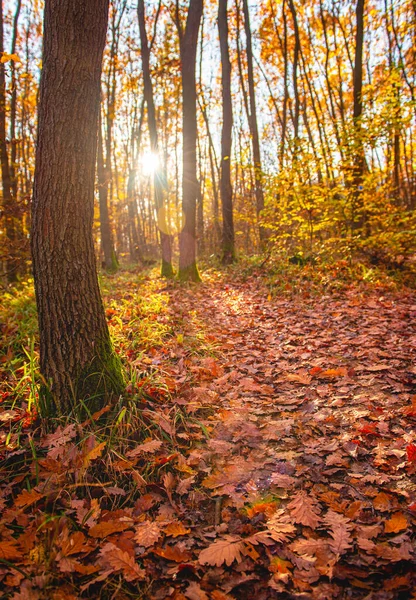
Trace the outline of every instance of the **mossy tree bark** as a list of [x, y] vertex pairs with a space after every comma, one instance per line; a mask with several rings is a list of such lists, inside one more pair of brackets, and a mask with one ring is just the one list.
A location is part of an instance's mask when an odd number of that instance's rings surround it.
[[224, 264], [231, 264], [234, 260], [234, 236], [233, 213], [233, 191], [231, 181], [231, 157], [233, 117], [232, 108], [231, 85], [231, 65], [229, 53], [228, 34], [227, 0], [219, 0], [218, 17], [219, 37], [220, 41], [222, 76], [222, 106], [223, 120], [221, 144], [221, 176], [220, 183], [223, 223], [222, 252], [222, 260]]
[[56, 409], [60, 414], [67, 414], [78, 399], [89, 401], [92, 409], [103, 405], [107, 397], [123, 390], [123, 377], [119, 361], [112, 348], [98, 284], [92, 232], [98, 119], [100, 100], [100, 81], [102, 58], [106, 35], [109, 0], [69, 0], [45, 0], [43, 66], [41, 77], [32, 220], [32, 255], [40, 333], [40, 365], [42, 374], [49, 386]]
[[190, 0], [185, 28], [183, 32], [179, 16], [179, 11], [177, 2], [177, 24], [180, 41], [181, 73], [182, 81], [183, 147], [183, 173], [182, 186], [183, 192], [182, 201], [183, 217], [184, 221], [180, 237], [179, 246], [180, 253], [179, 262], [179, 279], [185, 281], [201, 281], [196, 263], [196, 206], [199, 193], [199, 185], [197, 177], [197, 111], [196, 72], [196, 58], [198, 37], [203, 8], [203, 0]]

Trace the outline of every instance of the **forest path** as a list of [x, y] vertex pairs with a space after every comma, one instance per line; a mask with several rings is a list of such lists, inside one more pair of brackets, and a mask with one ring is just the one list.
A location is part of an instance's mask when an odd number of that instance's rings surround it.
[[[211, 587], [222, 563], [234, 560], [235, 571], [221, 572], [222, 590], [240, 597], [274, 598], [278, 594], [317, 598], [366, 597], [370, 590], [380, 590], [378, 598], [395, 598], [411, 589], [414, 564], [414, 526], [416, 522], [415, 447], [416, 389], [416, 298], [376, 292], [367, 295], [357, 289], [315, 297], [273, 298], [254, 278], [245, 282], [212, 282], [190, 289], [174, 289], [170, 296], [188, 335], [203, 331], [218, 343], [221, 357], [190, 361], [190, 373], [200, 381], [185, 394], [192, 413], [207, 405], [216, 409], [204, 422], [211, 432], [208, 444], [191, 452], [187, 463], [205, 474], [201, 485], [213, 502], [205, 517], [205, 525], [215, 526], [216, 540], [199, 560], [216, 567], [202, 579]], [[344, 585], [352, 591], [345, 597]]]

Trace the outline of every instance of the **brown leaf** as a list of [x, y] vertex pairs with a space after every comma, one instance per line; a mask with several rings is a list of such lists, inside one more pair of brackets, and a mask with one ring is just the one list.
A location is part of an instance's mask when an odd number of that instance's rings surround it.
[[241, 539], [242, 538], [231, 536], [227, 536], [227, 538], [215, 542], [200, 552], [198, 560], [201, 565], [207, 564], [218, 567], [225, 563], [229, 567], [235, 560], [239, 563], [242, 559], [241, 555], [244, 550], [244, 544]]
[[195, 582], [191, 582], [185, 592], [185, 597], [189, 599], [190, 600], [209, 600], [209, 598], [207, 594], [203, 591], [199, 584]]
[[159, 525], [154, 522], [145, 521], [137, 526], [134, 538], [137, 543], [141, 546], [148, 548], [154, 545], [159, 539], [161, 535], [161, 531]]
[[275, 513], [267, 522], [267, 527], [269, 531], [271, 536], [275, 541], [280, 542], [285, 542], [288, 538], [293, 536], [296, 530], [296, 528], [290, 521], [289, 515], [282, 509], [278, 509]]
[[271, 477], [271, 481], [277, 486], [283, 488], [289, 488], [293, 486], [296, 482], [295, 478], [289, 475], [277, 473], [273, 473]]
[[114, 571], [121, 571], [126, 581], [129, 582], [135, 581], [139, 579], [143, 580], [146, 574], [145, 570], [141, 569], [133, 557], [126, 552], [123, 551], [115, 545], [108, 542], [101, 550], [101, 554]]
[[143, 453], [153, 453], [160, 449], [163, 446], [163, 442], [159, 440], [153, 440], [146, 442], [137, 446], [132, 450], [127, 453], [128, 458], [133, 458]]
[[329, 529], [329, 533], [333, 539], [328, 542], [330, 549], [337, 555], [341, 555], [352, 548], [352, 540], [350, 532], [352, 528], [350, 520], [332, 510], [329, 510], [324, 519], [324, 523]]
[[293, 521], [312, 528], [315, 529], [321, 521], [319, 514], [320, 511], [316, 503], [312, 498], [308, 496], [306, 492], [303, 490], [296, 494], [293, 500], [289, 503], [287, 507], [289, 509]]

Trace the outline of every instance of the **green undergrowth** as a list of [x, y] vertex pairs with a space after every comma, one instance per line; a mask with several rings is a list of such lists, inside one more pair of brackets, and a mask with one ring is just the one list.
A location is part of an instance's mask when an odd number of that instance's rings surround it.
[[416, 261], [409, 260], [405, 265], [373, 264], [369, 261], [351, 260], [347, 258], [337, 258], [313, 256], [299, 252], [293, 255], [281, 254], [264, 254], [242, 259], [239, 264], [229, 267], [233, 275], [246, 279], [254, 275], [262, 277], [272, 296], [283, 295], [303, 294], [317, 296], [323, 293], [331, 292], [335, 293], [349, 289], [358, 288], [363, 292], [376, 290], [395, 291], [406, 288], [414, 288], [416, 284]]
[[[132, 431], [140, 430], [143, 440], [148, 436], [154, 438], [155, 432], [149, 424], [153, 405], [168, 410], [172, 409], [171, 397], [175, 387], [175, 382], [170, 373], [166, 372], [163, 364], [170, 361], [173, 366], [181, 359], [190, 360], [195, 356], [214, 356], [215, 349], [195, 313], [190, 314], [175, 305], [171, 295], [180, 284], [161, 279], [157, 269], [143, 271], [133, 267], [127, 267], [115, 274], [101, 273], [100, 282], [106, 315], [114, 348], [121, 360], [126, 380], [126, 387], [119, 399], [119, 408], [114, 404], [98, 422], [121, 423]], [[37, 321], [33, 282], [30, 280], [4, 294], [0, 306], [0, 320], [2, 331], [0, 342], [0, 408], [5, 414], [0, 431], [0, 443], [8, 450], [17, 451], [23, 441], [36, 430], [36, 435], [66, 424], [50, 413], [46, 404], [41, 405], [42, 396], [38, 393], [43, 384], [39, 371], [39, 355]], [[90, 408], [91, 404], [78, 399], [66, 421], [81, 424], [88, 415], [90, 423], [95, 423]], [[102, 431], [99, 435], [108, 436], [121, 447], [128, 437]], [[176, 405], [177, 413], [173, 420], [186, 423], [181, 411]], [[169, 437], [163, 427], [157, 426], [162, 438]], [[47, 419], [39, 420], [39, 414]], [[127, 422], [136, 424], [130, 427]]]

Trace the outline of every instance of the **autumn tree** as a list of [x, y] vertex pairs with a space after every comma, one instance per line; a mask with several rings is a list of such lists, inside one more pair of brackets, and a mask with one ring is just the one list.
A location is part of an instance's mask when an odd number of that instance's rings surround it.
[[185, 28], [183, 26], [180, 15], [179, 0], [176, 0], [176, 24], [178, 32], [180, 45], [181, 72], [182, 82], [182, 121], [183, 143], [182, 190], [182, 197], [183, 223], [180, 238], [179, 278], [183, 280], [199, 281], [200, 279], [196, 263], [196, 206], [199, 193], [199, 185], [197, 177], [197, 116], [196, 65], [197, 43], [203, 8], [203, 0], [190, 0]]
[[233, 212], [233, 193], [231, 181], [231, 163], [232, 129], [233, 121], [231, 87], [231, 65], [229, 52], [228, 33], [227, 4], [227, 0], [219, 0], [218, 13], [218, 22], [221, 56], [222, 90], [222, 114], [223, 118], [221, 144], [221, 177], [220, 181], [221, 197], [223, 221], [222, 258], [225, 264], [231, 263], [234, 259], [234, 235]]
[[92, 232], [94, 199], [94, 183], [100, 98], [100, 74], [107, 27], [109, 0], [71, 0], [64, 3], [60, 0], [45, 0], [43, 62], [40, 89], [38, 130], [33, 199], [32, 254], [40, 334], [40, 366], [45, 382], [50, 388], [54, 404], [59, 413], [67, 413], [78, 398], [89, 399], [93, 406], [101, 405], [110, 394], [119, 394], [123, 388], [123, 378], [119, 362], [112, 349], [98, 284]]

